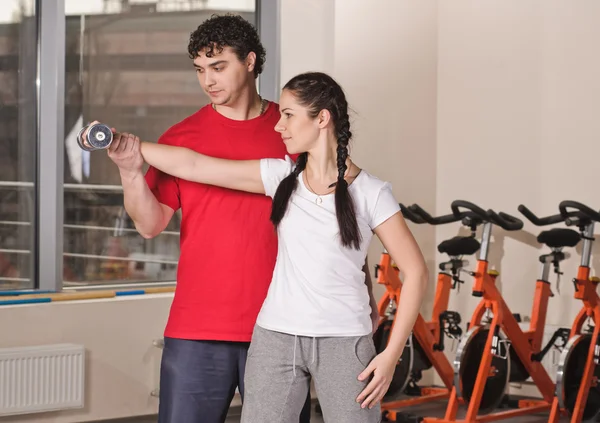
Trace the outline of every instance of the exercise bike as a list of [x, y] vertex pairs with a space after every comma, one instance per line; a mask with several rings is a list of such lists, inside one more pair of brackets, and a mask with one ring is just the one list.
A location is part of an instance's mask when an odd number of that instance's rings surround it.
[[[560, 214], [541, 218], [537, 217], [522, 204], [518, 210], [534, 224], [540, 226], [562, 222], [569, 226], [577, 226], [580, 232], [568, 228], [552, 229], [547, 233], [553, 234], [555, 245], [566, 245], [574, 247], [583, 239], [583, 246], [581, 260], [576, 277], [572, 280], [575, 291], [574, 298], [581, 300], [583, 305], [568, 333], [568, 340], [560, 355], [558, 365], [555, 395], [550, 413], [549, 422], [556, 423], [563, 410], [570, 416], [570, 422], [597, 421], [600, 417], [600, 299], [597, 293], [599, 278], [590, 278], [590, 266], [595, 222], [600, 222], [600, 213], [580, 203], [572, 201], [562, 201], [559, 206]], [[569, 213], [569, 209], [576, 210]]]
[[[449, 297], [451, 289], [458, 289], [463, 282], [460, 278], [460, 274], [468, 263], [462, 259], [463, 255], [474, 255], [480, 248], [479, 242], [472, 236], [457, 236], [439, 244], [438, 251], [449, 256], [449, 260], [440, 264], [431, 320], [427, 322], [420, 313], [396, 369], [390, 386], [381, 404], [384, 421], [395, 421], [402, 416], [402, 420], [410, 420], [413, 416], [395, 410], [432, 401], [448, 398], [452, 389], [453, 373], [452, 365], [444, 353], [445, 347], [444, 340], [445, 336], [451, 339], [458, 340], [462, 334], [460, 313], [448, 310]], [[374, 340], [378, 354], [386, 348], [395, 320], [395, 314], [401, 295], [402, 285], [398, 268], [394, 265], [388, 252], [384, 250], [379, 263], [375, 267], [377, 282], [385, 286], [386, 290], [378, 305], [380, 320], [378, 328], [374, 335]], [[446, 224], [460, 221], [462, 217], [451, 214], [434, 218], [416, 204], [407, 209], [401, 204], [402, 214], [409, 220], [418, 224], [428, 223], [434, 225]], [[433, 367], [440, 377], [444, 387], [421, 387], [416, 384], [422, 379], [423, 372]], [[409, 398], [395, 399], [399, 394], [406, 394]]]
[[[556, 242], [560, 243], [560, 237], [540, 234], [541, 240], [552, 248], [551, 252], [540, 257], [542, 264], [542, 276], [537, 280], [529, 330], [523, 331], [519, 325], [518, 315], [512, 313], [495, 284], [498, 272], [488, 269], [488, 256], [493, 225], [498, 226], [508, 231], [518, 231], [524, 226], [522, 221], [508, 214], [491, 210], [486, 211], [474, 204], [464, 201], [454, 201], [451, 206], [455, 215], [466, 214], [465, 218], [473, 227], [482, 226], [481, 246], [471, 295], [482, 298], [473, 314], [466, 333], [461, 339], [454, 362], [454, 383], [444, 418], [424, 418], [424, 422], [433, 423], [462, 421], [472, 423], [505, 419], [549, 410], [553, 401], [555, 385], [541, 363], [544, 355], [561, 335], [559, 330], [545, 348], [541, 348], [549, 298], [552, 294], [548, 278], [551, 265], [558, 269], [560, 263], [565, 257], [561, 245], [551, 246]], [[542, 399], [511, 400], [506, 393], [510, 382], [523, 382], [530, 377], [540, 391]], [[456, 420], [460, 399], [468, 406], [465, 419]], [[507, 405], [511, 409], [499, 411], [498, 407]], [[461, 213], [461, 208], [468, 209]]]

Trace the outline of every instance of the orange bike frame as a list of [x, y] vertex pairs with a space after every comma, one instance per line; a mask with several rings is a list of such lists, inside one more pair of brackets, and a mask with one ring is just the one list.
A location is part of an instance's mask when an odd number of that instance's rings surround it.
[[[590, 387], [600, 382], [594, 378], [594, 370], [596, 365], [594, 362], [594, 350], [597, 344], [600, 330], [600, 299], [597, 293], [598, 282], [590, 280], [590, 267], [580, 265], [575, 283], [576, 288], [574, 298], [581, 300], [583, 302], [583, 306], [575, 319], [570, 332], [570, 338], [581, 333], [583, 325], [588, 318], [592, 318], [595, 323], [595, 328], [592, 334], [591, 341], [586, 362], [575, 405], [571, 419], [572, 423], [580, 422], [582, 419]], [[557, 397], [555, 397], [552, 406], [549, 421], [549, 423], [557, 423], [561, 411], [559, 408], [559, 402]]]
[[[539, 352], [541, 348], [543, 329], [545, 323], [548, 300], [551, 294], [549, 282], [538, 280], [536, 284], [535, 296], [533, 304], [532, 317], [529, 331], [523, 331], [499, 292], [495, 284], [497, 273], [488, 271], [488, 261], [479, 258], [473, 288], [473, 294], [483, 297], [471, 318], [470, 327], [480, 324], [487, 309], [492, 309], [493, 318], [489, 328], [489, 333], [466, 416], [464, 422], [480, 422], [500, 420], [538, 412], [550, 409], [554, 394], [554, 383], [540, 362], [532, 361], [532, 354]], [[492, 355], [491, 348], [495, 330], [498, 325], [511, 343], [511, 347], [517, 355], [531, 376], [543, 397], [543, 401], [521, 401], [517, 409], [483, 415], [478, 415], [479, 408], [486, 382], [491, 370]], [[423, 419], [426, 423], [456, 422], [459, 398], [454, 387], [450, 396], [444, 419], [428, 418]]]

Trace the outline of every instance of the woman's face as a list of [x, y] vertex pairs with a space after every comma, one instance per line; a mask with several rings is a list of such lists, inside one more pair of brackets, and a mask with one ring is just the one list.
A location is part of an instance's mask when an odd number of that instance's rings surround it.
[[279, 102], [281, 117], [274, 129], [281, 134], [284, 143], [289, 154], [299, 154], [310, 150], [315, 146], [321, 130], [318, 117], [313, 118], [309, 115], [309, 111], [306, 107], [299, 104], [293, 94], [287, 90], [283, 90]]

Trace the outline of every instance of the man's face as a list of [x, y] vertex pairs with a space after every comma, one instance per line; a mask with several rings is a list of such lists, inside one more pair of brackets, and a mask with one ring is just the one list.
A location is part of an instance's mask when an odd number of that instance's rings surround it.
[[194, 67], [195, 67], [200, 85], [210, 98], [211, 102], [217, 105], [229, 105], [235, 103], [243, 90], [247, 85], [250, 78], [254, 82], [254, 72], [255, 55], [252, 51], [244, 61], [240, 61], [231, 47], [224, 47], [222, 52], [213, 51], [212, 57], [206, 57], [206, 50], [202, 50], [194, 61]]

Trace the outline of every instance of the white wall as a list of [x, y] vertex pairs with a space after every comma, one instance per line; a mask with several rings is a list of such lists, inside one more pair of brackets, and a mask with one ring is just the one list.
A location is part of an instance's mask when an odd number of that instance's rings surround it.
[[[521, 202], [540, 215], [557, 213], [559, 201], [566, 199], [588, 202], [594, 207], [600, 207], [596, 187], [598, 158], [600, 154], [600, 121], [596, 119], [600, 90], [600, 59], [594, 53], [600, 33], [597, 21], [600, 16], [600, 4], [591, 0], [569, 5], [558, 1], [518, 2], [514, 1], [459, 1], [439, 3], [437, 142], [437, 213], [448, 212], [450, 201], [459, 198], [479, 203], [486, 208], [496, 208], [522, 217], [516, 209]], [[540, 249], [535, 239], [540, 229], [526, 222], [525, 230], [514, 235], [495, 228], [497, 246], [493, 246], [490, 260], [503, 273], [499, 279], [502, 292], [513, 311], [530, 315], [535, 281], [539, 272], [537, 257], [548, 249]], [[566, 267], [560, 295], [551, 299], [548, 324], [568, 325], [581, 305], [574, 300], [571, 281], [580, 257], [576, 254]], [[466, 314], [470, 313], [476, 301], [463, 292], [454, 304]], [[456, 233], [455, 227], [438, 229], [438, 241]]]
[[280, 62], [281, 69], [280, 80], [280, 86], [283, 87], [287, 81], [297, 74], [310, 71], [332, 72], [334, 62], [334, 26], [335, 0], [285, 0], [281, 1], [280, 18], [281, 44], [280, 51], [281, 55]]
[[[542, 144], [540, 129], [541, 62], [536, 15], [538, 7], [535, 3], [493, 2], [480, 3], [462, 2], [448, 4], [441, 1], [439, 11], [438, 90], [438, 138], [437, 213], [447, 213], [451, 202], [455, 199], [469, 200], [487, 208], [497, 208], [513, 215], [519, 203], [524, 202], [536, 210], [540, 199], [541, 161], [539, 152]], [[522, 242], [521, 235], [506, 234], [494, 227], [495, 241], [490, 257], [490, 264], [502, 273], [500, 281], [503, 294], [516, 299], [508, 303], [528, 314], [536, 278], [527, 277], [537, 268], [536, 258], [528, 252], [532, 249]], [[478, 300], [470, 296], [468, 282], [459, 296], [454, 296], [453, 302], [463, 315], [469, 316]], [[438, 242], [456, 234], [456, 224], [452, 227], [441, 227], [438, 231]]]
[[[556, 214], [560, 200], [579, 200], [599, 209], [597, 165], [600, 154], [600, 122], [596, 119], [600, 90], [600, 59], [594, 53], [599, 36], [600, 3], [592, 1], [582, 1], [575, 4], [553, 1], [496, 1], [480, 2], [463, 0], [454, 2], [439, 2], [438, 35], [437, 176], [437, 213], [447, 213], [452, 200], [459, 198], [475, 202], [486, 208], [499, 209], [523, 218], [516, 209], [522, 202], [539, 215]], [[531, 317], [535, 283], [540, 271], [538, 256], [549, 251], [537, 243], [536, 238], [541, 229], [525, 220], [525, 229], [517, 233], [509, 233], [494, 227], [494, 241], [490, 255], [490, 265], [502, 273], [497, 284], [512, 311]], [[573, 299], [572, 279], [580, 258], [578, 248], [563, 268], [560, 295], [556, 288], [556, 275], [550, 274], [555, 297], [550, 298], [547, 325], [569, 327], [582, 304]], [[466, 289], [451, 298], [451, 306], [468, 319], [478, 301], [469, 292], [471, 278], [466, 278]], [[436, 233], [438, 242], [457, 233], [456, 227], [440, 227]], [[520, 393], [537, 395], [537, 390], [529, 388]], [[595, 268], [600, 269], [600, 254], [596, 254]]]
[[152, 414], [157, 412], [158, 400], [149, 394], [158, 387], [161, 350], [153, 346], [153, 341], [161, 339], [173, 294], [157, 294], [113, 299], [64, 302], [0, 307], [0, 347], [19, 347], [60, 343], [84, 344], [86, 351], [85, 409], [7, 417], [10, 422], [24, 422], [71, 423]]
[[[436, 162], [437, 2], [430, 0], [416, 2], [402, 1], [387, 1], [337, 0], [335, 6], [335, 42], [333, 75], [345, 90], [350, 106], [354, 110], [352, 124], [353, 139], [351, 155], [358, 165], [380, 178], [391, 182], [397, 199], [405, 203], [418, 202], [429, 210], [435, 207]], [[411, 225], [428, 260], [433, 275], [435, 233], [432, 227]], [[370, 249], [369, 260], [372, 265], [378, 262], [382, 247], [376, 239]], [[424, 311], [430, 309], [430, 294]], [[384, 288], [378, 287], [377, 292], [381, 293]], [[433, 283], [429, 292], [433, 293]]]

